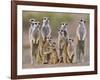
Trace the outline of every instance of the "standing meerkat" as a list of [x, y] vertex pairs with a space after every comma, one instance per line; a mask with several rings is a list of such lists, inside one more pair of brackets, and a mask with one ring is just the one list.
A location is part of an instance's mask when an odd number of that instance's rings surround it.
[[31, 45], [32, 41], [32, 31], [33, 31], [35, 27], [33, 25], [35, 21], [35, 19], [29, 19], [30, 26], [29, 29], [29, 35], [30, 47], [31, 47], [32, 43]]
[[[68, 25], [66, 23], [62, 23], [59, 29], [58, 30], [58, 50], [59, 60], [61, 63], [64, 56], [62, 54], [63, 47], [68, 38], [68, 30], [67, 29]], [[66, 48], [67, 48], [67, 47], [66, 46]]]
[[40, 23], [35, 21], [34, 19], [31, 19], [29, 20], [30, 22], [29, 35], [30, 46], [31, 60], [31, 64], [35, 63], [36, 55], [36, 49], [38, 45], [39, 41], [40, 36], [39, 38], [40, 29], [39, 31]]
[[84, 20], [80, 20], [79, 24], [76, 31], [77, 37], [77, 49], [76, 53], [77, 61], [78, 63], [82, 63], [84, 59], [82, 58], [84, 58], [84, 54], [85, 42], [86, 34], [86, 30], [85, 21]]
[[42, 35], [44, 43], [46, 39], [46, 38], [51, 35], [51, 28], [49, 22], [49, 18], [48, 17], [44, 17], [43, 19], [43, 23], [41, 29], [41, 33]]

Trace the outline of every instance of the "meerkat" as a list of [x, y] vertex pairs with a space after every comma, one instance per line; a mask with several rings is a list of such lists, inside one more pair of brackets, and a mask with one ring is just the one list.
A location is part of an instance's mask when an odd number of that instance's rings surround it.
[[35, 53], [37, 52], [35, 52], [37, 47], [38, 47], [39, 37], [39, 31], [40, 33], [39, 29], [40, 23], [35, 21], [34, 19], [31, 19], [29, 20], [30, 22], [29, 35], [30, 46], [31, 60], [31, 64], [35, 63], [36, 55]]
[[79, 24], [76, 31], [77, 39], [77, 49], [76, 53], [77, 59], [77, 63], [81, 63], [85, 60], [83, 59], [84, 57], [84, 52], [85, 44], [86, 34], [86, 30], [85, 21], [84, 20], [80, 20]]
[[74, 61], [75, 54], [74, 53], [74, 46], [73, 42], [74, 40], [73, 39], [69, 39], [68, 42], [68, 46], [67, 51], [68, 53], [69, 63], [73, 63]]
[[65, 63], [69, 63], [69, 57], [67, 49], [68, 47], [68, 40], [64, 40], [63, 42], [64, 44], [62, 48], [62, 62]]
[[[39, 41], [38, 51], [37, 55], [38, 53], [37, 58], [37, 60], [36, 60], [38, 64], [47, 64], [48, 62], [48, 57], [47, 57], [49, 54], [49, 47], [51, 44], [52, 37], [50, 36], [49, 35], [46, 39], [45, 44], [44, 42], [42, 38], [41, 37]], [[42, 35], [40, 36], [42, 37]]]
[[30, 46], [31, 48], [32, 42], [32, 32], [34, 29], [33, 25], [35, 21], [35, 19], [30, 19], [29, 21], [30, 25], [29, 30], [29, 36]]
[[32, 53], [32, 34], [33, 28], [34, 30], [33, 24], [35, 21], [35, 19], [29, 19], [30, 26], [29, 29], [29, 36], [30, 48], [30, 52], [31, 56], [30, 54], [31, 58], [31, 64], [33, 64], [33, 60]]
[[43, 46], [43, 63], [45, 64], [49, 63], [49, 57], [50, 59], [49, 55], [50, 57], [50, 52], [49, 47], [50, 47], [52, 42], [52, 38], [51, 35], [47, 37], [46, 40], [46, 41]]
[[58, 58], [57, 51], [56, 47], [57, 47], [55, 42], [53, 42], [50, 46], [50, 58], [49, 63], [52, 64], [57, 64], [58, 62]]
[[51, 28], [49, 22], [49, 18], [48, 17], [44, 17], [43, 19], [43, 23], [41, 28], [41, 32], [43, 39], [44, 42], [46, 40], [46, 36], [47, 37], [51, 35]]
[[68, 30], [67, 29], [68, 25], [66, 23], [62, 23], [59, 29], [58, 30], [58, 50], [59, 58], [59, 62], [62, 62], [62, 60], [64, 56], [62, 56], [62, 52], [63, 48], [64, 45], [67, 40], [68, 36]]
[[38, 22], [34, 22], [33, 25], [34, 29], [32, 31], [32, 36], [33, 44], [38, 44], [40, 38], [40, 34], [38, 33], [40, 33], [39, 26], [40, 28], [40, 23]]

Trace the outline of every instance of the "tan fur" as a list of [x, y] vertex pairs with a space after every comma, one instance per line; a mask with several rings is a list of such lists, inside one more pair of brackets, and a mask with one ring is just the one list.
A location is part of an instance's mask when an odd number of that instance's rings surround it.
[[51, 54], [50, 55], [50, 62], [48, 63], [52, 64], [56, 64], [58, 62], [58, 58], [56, 48], [54, 47], [50, 47]]
[[42, 37], [39, 41], [38, 52], [37, 50], [36, 60], [37, 64], [43, 64], [43, 44], [44, 46], [43, 42]]
[[73, 63], [74, 59], [74, 58], [75, 54], [74, 56], [73, 51], [70, 51], [70, 48], [68, 44], [67, 53], [68, 51], [69, 61], [71, 63]]
[[68, 42], [66, 40], [65, 43], [63, 46], [62, 55], [64, 64], [65, 63], [69, 63], [69, 57], [67, 49], [68, 47]]

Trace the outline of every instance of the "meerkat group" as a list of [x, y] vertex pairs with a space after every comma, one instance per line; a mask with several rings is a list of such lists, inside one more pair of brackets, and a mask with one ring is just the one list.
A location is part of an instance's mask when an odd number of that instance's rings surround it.
[[[40, 25], [40, 22], [35, 20], [36, 19], [30, 19], [29, 22], [30, 23], [29, 32], [30, 49], [31, 57], [31, 64], [49, 64], [66, 63], [72, 63], [74, 62], [75, 54], [75, 50], [74, 41], [73, 37], [72, 40], [69, 36], [68, 28], [68, 24], [64, 23], [66, 22], [61, 23], [61, 25], [57, 28], [58, 32], [58, 37], [57, 42], [54, 42], [53, 38], [51, 34], [51, 27], [49, 22], [50, 22], [48, 17], [44, 17], [42, 23], [42, 25]], [[76, 30], [77, 38], [77, 45], [76, 54], [77, 62], [81, 62], [81, 59], [84, 54], [84, 50], [86, 33], [85, 22], [84, 20], [80, 20], [79, 25]]]

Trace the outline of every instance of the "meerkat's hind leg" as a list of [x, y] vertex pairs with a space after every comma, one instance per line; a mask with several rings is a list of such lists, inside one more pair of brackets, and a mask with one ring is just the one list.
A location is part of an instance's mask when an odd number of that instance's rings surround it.
[[74, 54], [73, 53], [69, 60], [71, 64], [72, 63], [73, 63], [74, 58]]

